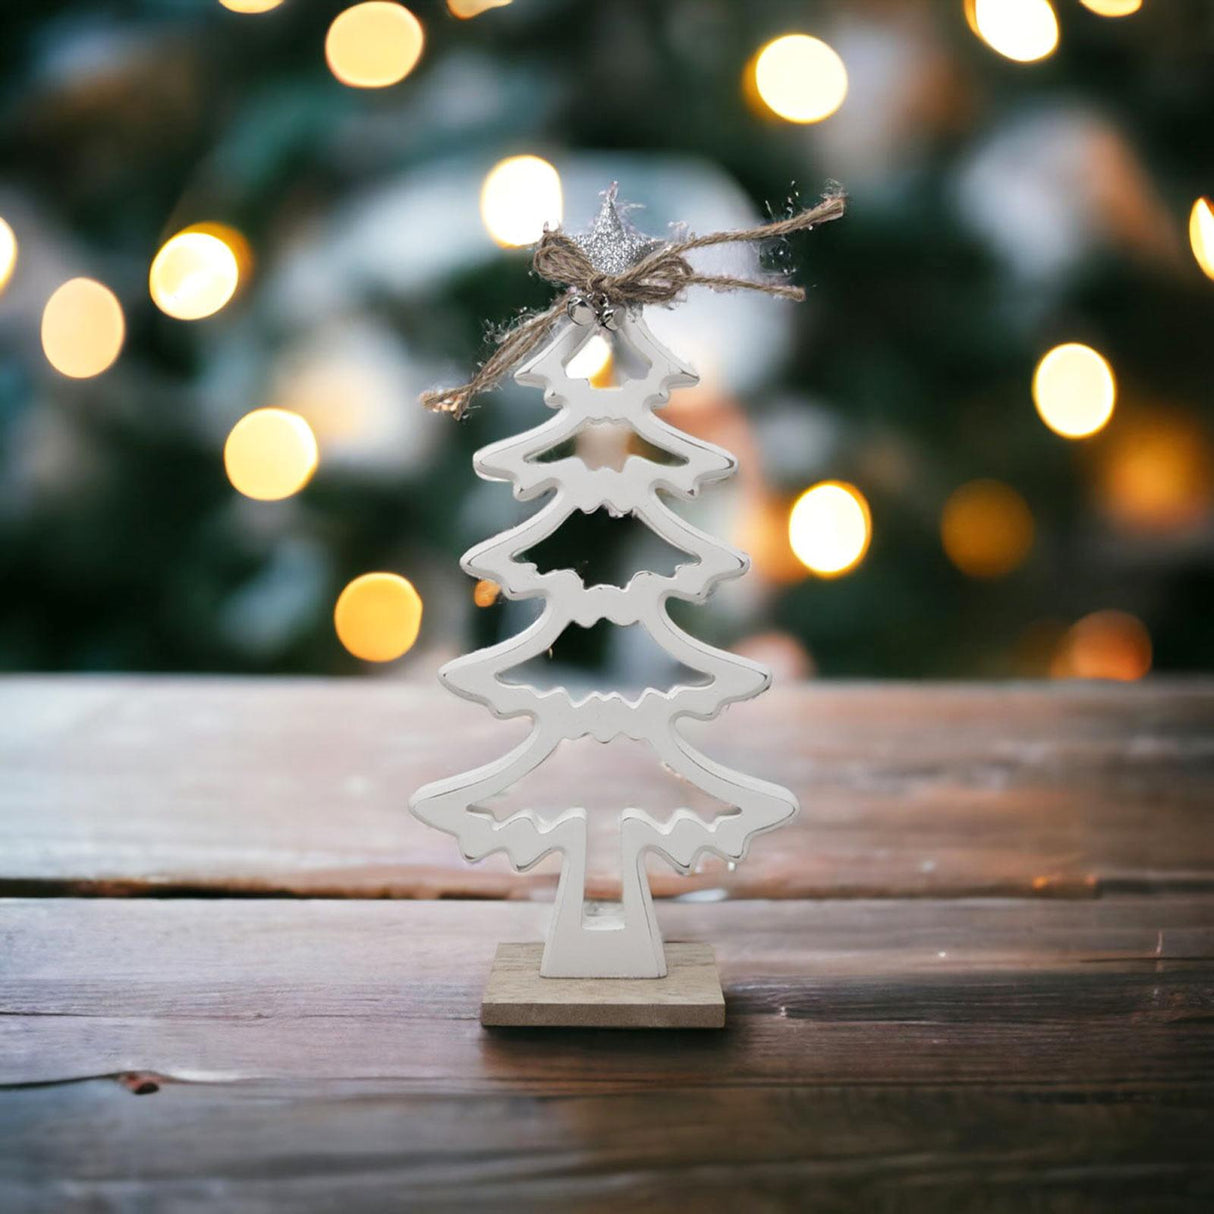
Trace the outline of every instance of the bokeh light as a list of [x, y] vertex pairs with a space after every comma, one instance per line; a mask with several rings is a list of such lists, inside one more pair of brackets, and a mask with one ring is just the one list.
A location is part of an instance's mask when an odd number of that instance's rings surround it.
[[825, 577], [839, 576], [853, 569], [865, 556], [871, 537], [871, 517], [867, 501], [855, 487], [844, 482], [828, 481], [810, 487], [796, 500], [789, 515], [788, 534], [793, 552], [810, 571]]
[[610, 368], [612, 357], [612, 348], [610, 342], [599, 333], [595, 333], [577, 353], [566, 363], [566, 372], [571, 379], [584, 379], [593, 382], [600, 377]]
[[213, 231], [201, 229], [201, 225], [177, 233], [166, 241], [153, 260], [149, 272], [149, 289], [152, 299], [160, 310], [174, 319], [197, 320], [216, 314], [231, 299], [238, 285], [240, 274], [237, 256], [229, 244]]
[[399, 658], [413, 646], [419, 633], [422, 616], [422, 601], [413, 585], [400, 575], [384, 572], [372, 572], [357, 577], [346, 586], [339, 597], [334, 611], [334, 623], [340, 641], [351, 654], [365, 661], [386, 662]]
[[51, 295], [44, 308], [41, 325], [41, 341], [46, 358], [57, 371], [72, 378], [87, 378], [98, 375], [112, 365], [121, 350], [125, 335], [125, 322], [121, 306], [113, 292], [99, 282], [88, 278], [74, 278], [64, 283]]
[[1113, 413], [1116, 396], [1116, 382], [1108, 361], [1091, 347], [1078, 343], [1068, 343], [1052, 348], [1037, 364], [1032, 383], [1032, 394], [1039, 416], [1052, 431], [1066, 438], [1083, 438], [1096, 433], [1106, 425]]
[[493, 240], [504, 247], [517, 247], [532, 244], [542, 236], [545, 226], [555, 227], [560, 224], [563, 213], [563, 199], [561, 181], [556, 169], [548, 161], [533, 155], [522, 155], [505, 159], [493, 167], [486, 176], [481, 189], [480, 206], [482, 221]]
[[1049, 0], [965, 0], [965, 14], [973, 32], [999, 54], [1017, 62], [1033, 62], [1049, 56], [1058, 46], [1059, 30], [1057, 17]]
[[745, 495], [730, 539], [733, 543], [750, 557], [752, 577], [776, 584], [791, 584], [805, 579], [806, 568], [793, 551], [790, 542], [789, 527], [790, 503], [766, 492], [758, 492]]
[[218, 0], [222, 6], [234, 12], [239, 13], [253, 14], [267, 12], [281, 5], [284, 0]]
[[1141, 621], [1131, 614], [1116, 610], [1102, 610], [1089, 615], [1080, 620], [1066, 632], [1052, 662], [1050, 672], [1053, 677], [1129, 681], [1140, 679], [1150, 671], [1152, 659], [1152, 645], [1150, 635]]
[[848, 86], [847, 68], [836, 51], [820, 39], [801, 34], [790, 34], [774, 39], [758, 52], [751, 67], [756, 91], [766, 106], [779, 117], [795, 123], [813, 123], [823, 120], [837, 111], [846, 97]]
[[470, 19], [492, 9], [509, 5], [512, 0], [447, 0], [448, 8], [452, 15], [462, 19]]
[[473, 600], [475, 605], [480, 608], [487, 608], [496, 603], [501, 593], [501, 588], [498, 583], [490, 579], [479, 579], [475, 585], [473, 591]]
[[18, 255], [18, 246], [15, 234], [10, 226], [4, 219], [0, 217], [0, 292], [6, 287], [14, 271]]
[[238, 291], [251, 275], [255, 260], [250, 242], [239, 230], [228, 224], [215, 221], [201, 221], [190, 225], [182, 230], [181, 234], [200, 232], [216, 238], [228, 247], [236, 261], [238, 273]]
[[240, 493], [257, 500], [279, 500], [294, 494], [309, 482], [317, 466], [319, 453], [316, 439], [307, 422], [297, 414], [279, 408], [265, 408], [253, 411], [239, 420], [229, 434], [224, 447], [224, 465], [230, 481]]
[[325, 41], [326, 60], [333, 74], [341, 83], [357, 88], [381, 88], [396, 84], [412, 70], [421, 56], [424, 44], [422, 25], [410, 10], [390, 0], [368, 0], [344, 10], [331, 23]]
[[1141, 10], [1143, 0], [1079, 0], [1083, 5], [1091, 11], [1101, 16], [1116, 18], [1131, 15]]
[[1214, 451], [1204, 427], [1191, 415], [1166, 407], [1157, 407], [1114, 427], [1099, 448], [1098, 492], [1101, 509], [1115, 524], [1131, 532], [1172, 533], [1199, 527], [1214, 509]]
[[948, 498], [941, 515], [941, 540], [946, 553], [954, 565], [968, 576], [986, 579], [1003, 577], [1021, 565], [1032, 547], [1034, 536], [1034, 522], [1030, 509], [1022, 496], [1010, 486], [996, 480], [980, 479], [961, 486]]
[[1196, 200], [1191, 210], [1189, 224], [1189, 237], [1193, 254], [1202, 271], [1210, 278], [1214, 280], [1214, 211], [1209, 200], [1203, 197]]

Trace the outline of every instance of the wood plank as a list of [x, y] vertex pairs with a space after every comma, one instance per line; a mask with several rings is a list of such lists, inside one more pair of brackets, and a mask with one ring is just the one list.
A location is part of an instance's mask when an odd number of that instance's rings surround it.
[[0, 1209], [46, 1214], [96, 1211], [270, 1211], [806, 1209], [917, 1209], [1206, 1211], [1214, 1194], [1209, 1138], [1214, 1090], [1214, 896], [1168, 895], [1090, 900], [755, 902], [661, 905], [665, 933], [715, 943], [730, 1005], [730, 1025], [720, 1034], [481, 1028], [476, 1022], [479, 993], [497, 938], [539, 935], [544, 908], [525, 903], [45, 899], [0, 901], [0, 1077]]
[[1064, 1087], [997, 1089], [888, 1086], [736, 1088], [710, 1084], [690, 1092], [664, 1090], [540, 1097], [501, 1093], [416, 1095], [402, 1083], [384, 1080], [210, 1084], [164, 1082], [136, 1097], [126, 1085], [102, 1079], [0, 1093], [0, 1207], [25, 1214], [281, 1211], [579, 1211], [902, 1210], [1067, 1211], [1207, 1211], [1214, 1196], [1214, 1167], [1209, 1154], [1209, 1090], [1153, 1086], [1104, 1092]]
[[543, 978], [540, 973], [543, 943], [499, 943], [481, 1004], [480, 1018], [482, 1025], [493, 1027], [556, 1027], [645, 1029], [719, 1029], [725, 1026], [725, 1007], [713, 950], [708, 944], [666, 943], [665, 952], [668, 972], [662, 979], [627, 979]]
[[0, 905], [0, 1082], [39, 1083], [145, 1070], [184, 1080], [365, 1078], [401, 1080], [416, 1092], [524, 1092], [536, 1095], [683, 1087], [857, 1084], [1065, 1084], [1109, 1088], [1208, 1083], [1214, 1074], [1214, 897], [1193, 895], [1093, 900], [771, 902], [661, 905], [665, 936], [715, 946], [727, 1001], [728, 1025], [721, 1033], [679, 1035], [676, 1048], [669, 1033], [483, 1028], [476, 1022], [481, 994], [498, 941], [540, 939], [545, 908], [525, 903], [187, 900], [13, 900]]
[[[421, 782], [499, 755], [523, 730], [428, 686], [389, 680], [257, 680], [150, 678], [9, 678], [0, 684], [0, 891], [12, 894], [230, 893], [373, 897], [526, 897], [552, 889], [557, 871], [554, 858], [520, 877], [497, 855], [474, 867], [464, 864], [453, 841], [421, 826], [404, 812], [408, 793]], [[654, 889], [665, 896], [705, 888], [743, 897], [1042, 895], [1090, 896], [1102, 890], [1214, 889], [1214, 681], [1133, 685], [804, 685], [779, 688], [690, 733], [713, 758], [790, 785], [802, 799], [802, 814], [791, 827], [756, 840], [749, 860], [731, 873], [712, 861], [692, 879], [655, 867]], [[590, 809], [636, 804], [659, 813], [687, 797], [681, 785], [658, 769], [643, 743], [570, 746], [537, 772], [512, 801], [560, 810], [591, 795]], [[616, 888], [600, 860], [610, 851], [599, 836], [591, 895], [611, 898]]]

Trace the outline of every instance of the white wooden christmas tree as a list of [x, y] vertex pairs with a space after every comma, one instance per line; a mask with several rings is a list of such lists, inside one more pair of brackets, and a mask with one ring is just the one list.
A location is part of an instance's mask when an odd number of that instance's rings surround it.
[[[686, 874], [706, 852], [733, 862], [744, 860], [751, 838], [788, 820], [798, 810], [794, 795], [780, 786], [734, 771], [703, 754], [679, 732], [680, 719], [713, 719], [730, 703], [751, 698], [769, 686], [769, 673], [763, 667], [700, 642], [675, 625], [667, 614], [668, 599], [704, 602], [717, 582], [744, 574], [749, 559], [682, 520], [665, 499], [695, 497], [705, 484], [730, 476], [736, 465], [730, 453], [675, 429], [655, 415], [675, 388], [696, 383], [696, 376], [653, 338], [637, 308], [606, 314], [618, 359], [635, 367], [636, 376], [606, 389], [569, 376], [566, 365], [595, 333], [595, 326], [562, 319], [545, 347], [517, 370], [518, 382], [541, 388], [554, 417], [524, 434], [484, 447], [473, 459], [481, 478], [513, 482], [516, 499], [551, 497], [528, 521], [467, 551], [461, 565], [472, 577], [493, 579], [511, 599], [541, 599], [544, 607], [537, 620], [516, 637], [448, 663], [439, 676], [457, 694], [487, 706], [497, 717], [529, 716], [532, 730], [520, 745], [494, 762], [420, 788], [409, 805], [418, 818], [454, 836], [471, 862], [501, 850], [521, 872], [552, 852], [561, 852], [563, 864], [540, 971], [545, 978], [663, 978], [668, 969], [645, 872], [646, 856], [653, 851]], [[709, 821], [685, 806], [661, 822], [640, 807], [620, 807], [618, 841], [623, 890], [618, 906], [589, 908], [584, 898], [588, 843], [587, 811], [576, 806], [547, 819], [530, 808], [499, 818], [485, 805], [543, 762], [561, 742], [589, 736], [604, 743], [623, 736], [647, 742], [660, 763], [730, 808]], [[705, 681], [665, 691], [651, 687], [634, 696], [597, 692], [577, 698], [563, 687], [545, 690], [501, 679], [505, 672], [547, 651], [566, 627], [590, 627], [603, 619], [620, 626], [638, 624], [675, 660], [705, 676]], [[571, 569], [542, 572], [521, 556], [555, 531], [575, 510], [633, 516], [689, 557], [670, 574], [640, 571], [624, 586], [588, 585]], [[674, 460], [667, 464], [633, 453], [618, 467], [589, 467], [577, 454], [544, 462], [539, 458], [594, 423], [619, 423]], [[619, 222], [611, 195], [599, 222]]]

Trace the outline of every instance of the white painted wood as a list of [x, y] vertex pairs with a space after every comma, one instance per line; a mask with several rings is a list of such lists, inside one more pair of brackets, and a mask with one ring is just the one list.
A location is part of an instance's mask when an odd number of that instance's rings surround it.
[[[638, 315], [623, 317], [612, 339], [638, 365], [638, 377], [607, 389], [568, 376], [565, 367], [595, 330], [563, 321], [551, 342], [516, 373], [517, 382], [540, 387], [557, 416], [521, 435], [489, 445], [476, 454], [473, 465], [483, 479], [513, 481], [515, 498], [526, 502], [551, 492], [550, 500], [529, 520], [467, 551], [461, 565], [472, 577], [493, 579], [511, 599], [543, 598], [545, 607], [538, 619], [518, 636], [450, 662], [440, 672], [441, 681], [458, 695], [485, 705], [498, 717], [530, 716], [534, 728], [520, 745], [494, 762], [418, 789], [409, 805], [418, 818], [454, 836], [470, 862], [501, 850], [520, 872], [557, 850], [564, 860], [540, 972], [546, 977], [663, 977], [667, 968], [644, 868], [646, 852], [658, 852], [680, 872], [690, 872], [701, 853], [710, 852], [733, 862], [744, 860], [751, 837], [787, 821], [798, 808], [789, 790], [718, 765], [693, 747], [674, 727], [679, 718], [712, 719], [729, 703], [751, 698], [769, 686], [770, 674], [760, 665], [706, 645], [679, 629], [665, 613], [670, 597], [703, 603], [717, 582], [744, 574], [749, 558], [686, 523], [664, 503], [661, 493], [690, 500], [704, 484], [732, 475], [737, 463], [728, 452], [667, 425], [653, 414], [676, 387], [694, 384], [698, 378], [658, 343]], [[577, 806], [547, 821], [528, 808], [500, 820], [481, 803], [504, 791], [544, 761], [561, 741], [588, 735], [604, 743], [622, 735], [650, 743], [658, 761], [733, 809], [709, 822], [684, 806], [662, 824], [637, 807], [620, 813], [622, 901], [612, 906], [584, 903], [587, 838], [586, 810]], [[640, 624], [670, 656], [708, 677], [705, 682], [664, 692], [650, 687], [636, 697], [596, 692], [577, 700], [563, 687], [547, 690], [501, 681], [499, 676], [548, 650], [568, 625], [591, 626], [602, 618], [619, 625]], [[695, 558], [668, 575], [639, 571], [626, 586], [585, 586], [574, 570], [540, 571], [517, 557], [554, 532], [576, 510], [633, 514], [664, 539]], [[620, 423], [684, 462], [669, 465], [631, 454], [619, 468], [590, 468], [577, 456], [542, 463], [535, 460], [590, 423]]]

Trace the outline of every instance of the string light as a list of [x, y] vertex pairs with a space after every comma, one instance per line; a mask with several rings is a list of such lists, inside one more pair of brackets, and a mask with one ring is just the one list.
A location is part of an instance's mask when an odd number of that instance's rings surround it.
[[75, 278], [64, 283], [51, 295], [44, 308], [41, 325], [41, 341], [46, 358], [57, 371], [72, 378], [89, 378], [104, 372], [117, 358], [125, 338], [125, 322], [120, 304], [113, 292], [99, 282], [86, 278]]
[[853, 486], [843, 482], [829, 481], [820, 483], [806, 490], [795, 502], [790, 513], [788, 527], [790, 544], [798, 559], [811, 571], [825, 577], [839, 576], [856, 567], [866, 553], [871, 537], [871, 516], [865, 497]]
[[357, 88], [381, 88], [397, 84], [413, 69], [421, 56], [424, 44], [424, 33], [421, 24], [410, 10], [389, 0], [367, 0], [343, 11], [331, 23], [325, 41], [326, 60], [333, 74], [341, 83]]
[[532, 244], [540, 238], [546, 225], [553, 228], [559, 225], [564, 214], [561, 181], [556, 169], [548, 161], [533, 155], [522, 155], [505, 159], [491, 169], [483, 182], [480, 199], [482, 221], [493, 240], [504, 247], [517, 247]]
[[512, 0], [447, 0], [448, 8], [452, 15], [462, 19], [471, 19], [493, 8], [504, 7], [510, 4]]
[[353, 579], [343, 590], [337, 601], [334, 614], [334, 623], [339, 640], [352, 655], [365, 661], [386, 662], [399, 658], [413, 646], [419, 633], [423, 610], [421, 598], [408, 580], [395, 574], [384, 572], [371, 572]]
[[947, 556], [959, 570], [971, 577], [989, 579], [1005, 576], [1021, 565], [1031, 549], [1034, 536], [1033, 516], [1023, 497], [1011, 487], [996, 480], [983, 479], [970, 482], [960, 487], [948, 498], [941, 515], [941, 540]]
[[1109, 362], [1094, 349], [1080, 343], [1067, 343], [1052, 348], [1037, 364], [1032, 383], [1032, 394], [1038, 413], [1049, 428], [1061, 436], [1074, 439], [1087, 437], [1101, 430], [1112, 416], [1116, 397], [1116, 382]]
[[1131, 15], [1139, 11], [1142, 6], [1142, 0], [1079, 0], [1083, 5], [1091, 11], [1101, 16], [1115, 18]]
[[1141, 621], [1129, 613], [1115, 610], [1103, 610], [1084, 617], [1066, 632], [1049, 670], [1053, 677], [1131, 681], [1142, 678], [1150, 670], [1152, 659], [1152, 645], [1149, 633]]
[[10, 226], [4, 219], [0, 217], [0, 292], [6, 287], [14, 271], [18, 255], [18, 246], [15, 234]]
[[491, 579], [479, 579], [475, 585], [473, 592], [473, 601], [478, 608], [486, 608], [492, 606], [498, 599], [501, 593], [501, 586]]
[[272, 10], [282, 4], [284, 0], [218, 0], [222, 6], [236, 13], [249, 14], [263, 13]]
[[972, 31], [997, 53], [1016, 62], [1034, 62], [1049, 56], [1057, 48], [1059, 33], [1057, 17], [1049, 0], [965, 0], [965, 14]]
[[1210, 278], [1214, 280], [1214, 211], [1209, 200], [1203, 197], [1195, 200], [1190, 214], [1189, 227], [1189, 237], [1193, 254], [1202, 271]]
[[848, 76], [843, 60], [833, 48], [819, 39], [804, 34], [790, 34], [774, 39], [757, 53], [750, 68], [758, 95], [772, 112], [788, 121], [805, 124], [822, 121], [837, 111], [845, 99], [848, 88]]
[[305, 418], [277, 407], [254, 410], [238, 421], [229, 434], [224, 449], [225, 470], [233, 487], [246, 496], [258, 500], [278, 500], [288, 497], [302, 489], [312, 477], [318, 462], [318, 444]]
[[149, 272], [149, 292], [157, 307], [170, 317], [183, 320], [197, 320], [213, 315], [226, 305], [236, 291], [240, 278], [239, 262], [233, 248], [217, 234], [218, 226], [198, 226], [180, 231], [168, 239], [153, 259]]

